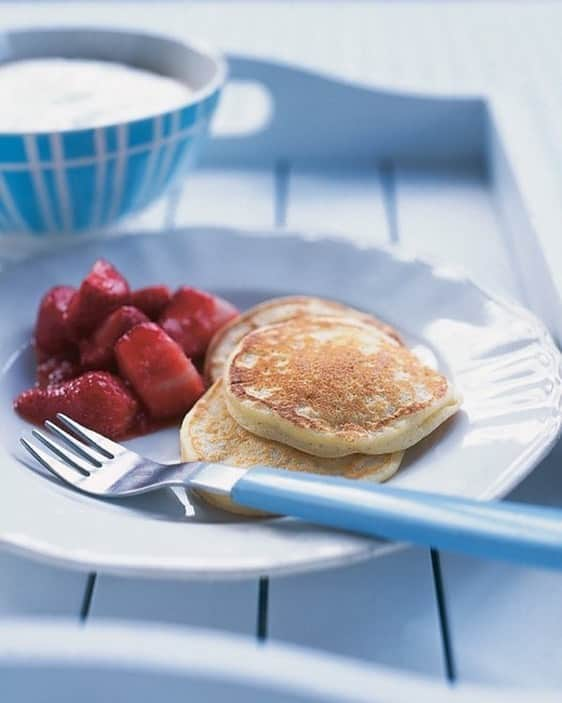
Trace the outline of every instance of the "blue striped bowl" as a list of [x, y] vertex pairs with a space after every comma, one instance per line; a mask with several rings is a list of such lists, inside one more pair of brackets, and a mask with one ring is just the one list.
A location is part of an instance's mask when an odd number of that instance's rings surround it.
[[59, 30], [29, 30], [9, 32], [1, 37], [2, 61], [42, 57], [85, 58], [120, 62], [153, 71], [186, 82], [194, 91], [186, 104], [168, 112], [121, 124], [110, 124], [90, 129], [26, 134], [0, 133], [0, 233], [19, 232], [37, 235], [72, 233], [102, 228], [124, 216], [143, 208], [159, 197], [175, 180], [183, 177], [192, 165], [205, 139], [226, 75], [225, 65], [221, 58], [172, 39], [130, 32], [72, 28]]

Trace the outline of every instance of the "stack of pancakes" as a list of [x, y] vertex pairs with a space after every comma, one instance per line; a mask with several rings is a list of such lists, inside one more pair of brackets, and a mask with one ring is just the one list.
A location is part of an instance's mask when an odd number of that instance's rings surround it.
[[[211, 342], [206, 357], [205, 372], [210, 388], [185, 417], [180, 433], [183, 460], [205, 460], [243, 467], [259, 465], [380, 482], [388, 479], [398, 470], [405, 450], [421, 440], [458, 410], [462, 398], [446, 377], [421, 362], [405, 345], [395, 330], [370, 315], [325, 299], [304, 297], [274, 299], [258, 305], [222, 328]], [[203, 498], [224, 509], [247, 514], [251, 512], [223, 497], [207, 494]]]

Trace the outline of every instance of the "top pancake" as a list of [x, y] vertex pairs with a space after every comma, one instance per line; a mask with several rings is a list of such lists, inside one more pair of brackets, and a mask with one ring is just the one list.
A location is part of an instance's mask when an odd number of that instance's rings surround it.
[[413, 353], [373, 325], [349, 318], [302, 315], [282, 323], [258, 329], [245, 336], [232, 353], [224, 373], [224, 391], [227, 408], [236, 421], [250, 432], [288, 445], [316, 456], [336, 457], [354, 453], [379, 454], [401, 451], [419, 441], [459, 408], [461, 398], [445, 377], [422, 363]]
[[354, 319], [358, 319], [379, 328], [401, 343], [401, 338], [396, 330], [372, 316], [331, 300], [314, 297], [302, 296], [292, 296], [271, 299], [255, 306], [222, 327], [213, 338], [208, 348], [205, 360], [205, 376], [209, 384], [222, 377], [226, 362], [235, 347], [245, 335], [261, 327], [281, 322], [305, 314], [335, 316], [343, 316]]

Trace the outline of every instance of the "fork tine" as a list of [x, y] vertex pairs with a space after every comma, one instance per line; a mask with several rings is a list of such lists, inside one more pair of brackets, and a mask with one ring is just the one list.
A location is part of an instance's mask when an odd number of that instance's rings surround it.
[[26, 450], [42, 465], [52, 473], [65, 482], [75, 486], [83, 476], [75, 470], [70, 468], [68, 465], [57, 459], [52, 455], [45, 452], [32, 444], [23, 437], [19, 440]]
[[104, 436], [82, 425], [66, 415], [62, 413], [57, 413], [56, 416], [66, 427], [74, 432], [78, 437], [91, 445], [106, 457], [110, 459], [114, 458], [121, 453], [126, 450], [123, 446], [110, 440]]
[[85, 446], [81, 441], [61, 428], [53, 422], [46, 420], [44, 423], [45, 427], [52, 433], [61, 439], [76, 453], [98, 468], [102, 467], [102, 459], [107, 458], [104, 456], [96, 456], [95, 450]]
[[36, 429], [32, 430], [32, 435], [41, 442], [56, 455], [62, 460], [86, 476], [90, 474], [91, 467], [70, 452], [65, 451], [58, 443], [52, 440], [46, 435], [40, 431]]

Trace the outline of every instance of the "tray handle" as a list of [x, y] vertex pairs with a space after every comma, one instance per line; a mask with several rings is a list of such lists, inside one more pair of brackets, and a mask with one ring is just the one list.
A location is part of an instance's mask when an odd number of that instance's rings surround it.
[[246, 81], [262, 84], [271, 100], [269, 119], [260, 130], [248, 134], [216, 136], [209, 144], [204, 156], [204, 162], [225, 165], [248, 165], [270, 163], [280, 159], [300, 162], [324, 160], [373, 163], [380, 160], [406, 158], [421, 160], [450, 159], [456, 161], [481, 162], [486, 132], [485, 103], [477, 98], [438, 97], [381, 90], [287, 65], [239, 55], [228, 55], [230, 81]]

